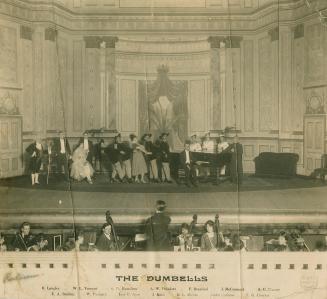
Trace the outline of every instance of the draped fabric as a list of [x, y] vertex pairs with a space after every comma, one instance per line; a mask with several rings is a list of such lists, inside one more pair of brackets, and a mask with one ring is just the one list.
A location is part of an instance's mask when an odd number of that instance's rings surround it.
[[177, 150], [183, 147], [183, 143], [187, 136], [187, 117], [188, 113], [187, 104], [187, 81], [178, 80], [174, 81], [171, 81], [168, 76], [168, 69], [163, 66], [158, 68], [158, 75], [156, 81], [140, 81], [139, 86], [139, 101], [140, 107], [139, 111], [140, 129], [140, 134], [147, 132], [151, 132], [156, 139], [161, 133], [165, 132], [169, 133], [168, 140], [172, 149], [176, 149]]

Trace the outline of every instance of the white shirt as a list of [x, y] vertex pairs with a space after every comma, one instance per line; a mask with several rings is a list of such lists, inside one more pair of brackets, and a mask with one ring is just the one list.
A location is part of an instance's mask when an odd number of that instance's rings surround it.
[[215, 152], [215, 142], [212, 140], [207, 140], [203, 141], [202, 149], [204, 151], [202, 152], [213, 153]]
[[190, 154], [188, 150], [185, 150], [186, 156], [186, 164], [190, 164]]
[[84, 138], [84, 150], [87, 150], [88, 152], [89, 148], [88, 139]]
[[196, 143], [192, 143], [190, 146], [190, 151], [193, 152], [201, 152], [202, 150], [201, 144], [197, 142]]
[[61, 147], [60, 152], [62, 154], [66, 153], [65, 146], [65, 140], [64, 139], [60, 139], [60, 149]]
[[48, 154], [51, 155], [52, 151], [51, 150], [51, 146], [48, 146]]

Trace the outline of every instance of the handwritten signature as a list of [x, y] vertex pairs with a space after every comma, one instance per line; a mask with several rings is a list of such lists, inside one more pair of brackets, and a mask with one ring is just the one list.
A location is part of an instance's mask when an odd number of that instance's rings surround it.
[[12, 272], [6, 272], [3, 278], [3, 283], [14, 281], [18, 281], [27, 279], [34, 278], [40, 276], [39, 274], [30, 275], [26, 275], [18, 273], [14, 275]]

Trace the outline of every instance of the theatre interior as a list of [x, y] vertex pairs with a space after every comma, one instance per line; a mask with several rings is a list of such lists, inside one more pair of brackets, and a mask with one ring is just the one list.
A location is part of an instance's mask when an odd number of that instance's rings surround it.
[[[198, 252], [209, 220], [220, 242], [219, 249], [259, 251], [327, 251], [327, 188], [325, 178], [327, 174], [327, 4], [325, 0], [49, 0], [5, 0], [0, 2], [0, 216], [1, 249], [16, 250], [12, 241], [26, 229], [39, 239], [32, 249], [40, 251], [40, 241], [46, 241], [48, 250], [68, 250], [76, 247], [96, 251], [97, 239], [109, 222], [113, 243], [112, 250], [144, 250], [147, 241], [146, 228], [158, 208], [169, 218], [169, 232], [172, 250], [184, 251], [186, 247], [177, 244], [183, 227], [193, 237], [191, 249]], [[130, 149], [130, 157], [122, 158]]]

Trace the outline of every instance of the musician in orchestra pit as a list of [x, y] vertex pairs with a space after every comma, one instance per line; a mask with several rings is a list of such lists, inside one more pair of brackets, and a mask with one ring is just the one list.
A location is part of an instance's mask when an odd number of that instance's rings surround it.
[[20, 227], [20, 231], [16, 233], [15, 237], [12, 244], [12, 248], [16, 251], [29, 251], [32, 246], [36, 244], [36, 241], [34, 237], [30, 232], [30, 225], [28, 222], [24, 222]]
[[43, 233], [41, 233], [37, 235], [35, 241], [36, 239], [36, 244], [30, 247], [28, 251], [48, 251], [48, 241]]
[[166, 207], [166, 203], [162, 200], [158, 200], [156, 204], [156, 211], [153, 216], [152, 216], [146, 220], [145, 232], [147, 237], [147, 250], [152, 251], [168, 251], [172, 249], [169, 231], [168, 227], [171, 221], [171, 219], [165, 212]]
[[191, 184], [196, 187], [197, 187], [197, 180], [195, 159], [193, 159], [193, 154], [190, 150], [190, 142], [186, 141], [184, 145], [184, 149], [180, 154], [180, 164], [182, 168], [183, 166], [185, 173], [186, 185], [191, 188]]
[[83, 143], [83, 147], [86, 152], [87, 152], [87, 156], [86, 160], [93, 166], [94, 150], [93, 144], [92, 141], [89, 140], [89, 136], [87, 131], [86, 130], [83, 134], [83, 137], [80, 138], [78, 144], [79, 144]]
[[188, 224], [187, 223], [183, 223], [181, 226], [181, 233], [177, 238], [179, 249], [178, 251], [192, 251], [193, 245], [193, 235], [194, 234], [190, 233], [190, 228]]
[[112, 227], [110, 223], [104, 223], [102, 227], [102, 232], [97, 241], [96, 242], [96, 246], [97, 250], [102, 251], [115, 251], [116, 249], [116, 247], [114, 237], [112, 233]]
[[31, 181], [33, 187], [35, 184], [39, 184], [39, 175], [42, 162], [43, 152], [43, 146], [41, 142], [40, 138], [37, 137], [33, 143], [29, 145], [26, 149], [26, 151], [28, 154], [30, 159], [28, 168], [30, 173], [31, 173]]
[[217, 251], [218, 242], [218, 238], [214, 228], [214, 223], [212, 220], [208, 220], [205, 224], [204, 226], [206, 231], [202, 236], [201, 239], [201, 251]]

